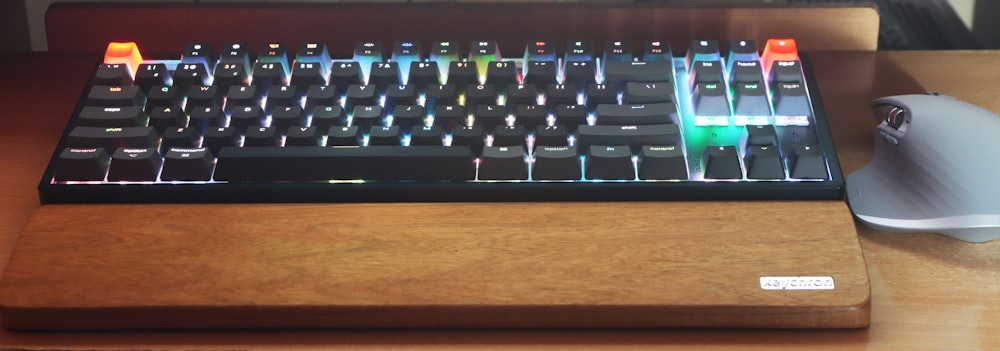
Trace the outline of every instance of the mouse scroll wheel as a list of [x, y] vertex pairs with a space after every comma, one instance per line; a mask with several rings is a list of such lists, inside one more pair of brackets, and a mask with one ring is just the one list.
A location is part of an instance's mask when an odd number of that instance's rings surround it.
[[905, 122], [905, 110], [901, 107], [889, 104], [876, 105], [875, 112], [878, 118], [894, 129], [898, 129]]

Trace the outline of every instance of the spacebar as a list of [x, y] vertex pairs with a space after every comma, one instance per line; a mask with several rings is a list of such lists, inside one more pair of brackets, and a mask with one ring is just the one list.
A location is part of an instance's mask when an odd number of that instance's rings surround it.
[[241, 182], [270, 181], [374, 180], [434, 180], [449, 181], [474, 179], [475, 167], [470, 147], [466, 146], [409, 146], [326, 147], [292, 146], [288, 147], [226, 147], [220, 150], [214, 178], [218, 181]]

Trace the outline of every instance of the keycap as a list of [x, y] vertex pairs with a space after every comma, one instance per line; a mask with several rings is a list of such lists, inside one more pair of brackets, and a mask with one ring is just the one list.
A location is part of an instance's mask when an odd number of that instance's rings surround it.
[[763, 64], [765, 75], [770, 75], [770, 72], [775, 61], [798, 61], [799, 59], [796, 42], [792, 39], [768, 39], [761, 54], [761, 61]]
[[265, 147], [223, 148], [219, 154], [214, 179], [232, 182], [354, 180], [359, 179], [376, 180], [472, 180], [476, 173], [470, 149], [464, 146], [408, 146], [328, 147], [295, 147]]
[[697, 61], [693, 63], [689, 72], [689, 87], [694, 88], [699, 83], [715, 83], [722, 84], [724, 81], [723, 68], [720, 61]]
[[210, 180], [214, 165], [214, 158], [211, 153], [207, 148], [170, 148], [164, 155], [162, 172], [160, 178], [165, 181], [206, 181]]
[[422, 59], [422, 50], [421, 45], [418, 41], [405, 40], [401, 41], [396, 41], [393, 45], [390, 60], [398, 64], [401, 76], [406, 77], [411, 74], [411, 64], [420, 62]]
[[468, 60], [471, 62], [475, 62], [478, 66], [478, 76], [485, 76], [487, 71], [487, 64], [491, 62], [498, 62], [502, 59], [499, 48], [496, 42], [491, 40], [476, 40], [471, 42]]
[[362, 129], [367, 129], [372, 126], [381, 126], [385, 125], [384, 120], [386, 113], [382, 106], [378, 105], [358, 105], [354, 107], [352, 116], [351, 125], [362, 127]]
[[[193, 87], [188, 91], [186, 108], [191, 109], [198, 107], [211, 107], [222, 106], [226, 92], [222, 90], [217, 86], [213, 85], [211, 86], [197, 86]], [[165, 103], [160, 104], [153, 102], [159, 106], [176, 106], [179, 101], [179, 97], [177, 93], [172, 93]], [[161, 99], [153, 95], [151, 101], [155, 101]], [[162, 89], [157, 89], [152, 91], [157, 94]], [[151, 103], [147, 101], [147, 106]]]
[[181, 56], [181, 64], [177, 67], [192, 65], [198, 65], [202, 71], [206, 73], [212, 71], [216, 62], [211, 44], [203, 42], [196, 42], [186, 44]]
[[667, 61], [672, 60], [673, 56], [671, 47], [669, 42], [658, 40], [645, 40], [643, 44], [641, 56], [643, 61], [654, 61], [665, 60]]
[[523, 57], [523, 61], [551, 61], [553, 62], [557, 60], [555, 45], [552, 42], [543, 40], [533, 41], [527, 43]]
[[697, 83], [693, 92], [694, 111], [697, 116], [729, 116], [731, 112], [728, 97], [725, 90], [725, 86], [721, 83]]
[[161, 136], [160, 151], [165, 152], [170, 148], [176, 147], [191, 148], [196, 146], [197, 140], [200, 136], [196, 134], [194, 128], [178, 127], [165, 129]]
[[486, 146], [483, 150], [479, 167], [478, 179], [483, 180], [528, 180], [528, 170], [524, 158], [526, 154], [524, 147], [519, 146]]
[[768, 81], [773, 84], [780, 83], [800, 83], [803, 81], [801, 68], [798, 61], [774, 61], [772, 68], [769, 72]]
[[474, 125], [475, 126], [463, 126], [452, 131], [453, 137], [451, 146], [469, 146], [474, 156], [475, 155], [480, 155], [485, 145], [484, 132], [483, 127]]
[[804, 86], [800, 83], [778, 83], [773, 89], [774, 95], [773, 99], [775, 115], [790, 116], [797, 116], [810, 115], [811, 110], [809, 100]]
[[225, 88], [234, 85], [246, 85], [250, 83], [250, 67], [242, 63], [221, 63], [215, 68], [214, 75], [213, 84]]
[[90, 91], [87, 97], [87, 106], [113, 107], [140, 106], [145, 102], [145, 95], [141, 92], [137, 86], [93, 86]]
[[405, 83], [416, 88], [416, 90], [420, 92], [425, 92], [428, 85], [441, 83], [441, 78], [440, 69], [438, 63], [433, 61], [431, 62], [410, 62], [409, 71], [408, 75], [403, 75], [408, 78]]
[[345, 110], [349, 111], [353, 111], [355, 107], [359, 105], [366, 106], [372, 106], [377, 104], [377, 94], [376, 87], [371, 85], [352, 85], [348, 87], [344, 107]]
[[729, 81], [730, 85], [734, 85], [737, 83], [741, 83], [762, 84], [763, 82], [762, 69], [758, 61], [737, 61], [732, 63], [732, 67]]
[[643, 145], [640, 153], [638, 173], [639, 178], [645, 180], [683, 180], [689, 178], [687, 165], [686, 165], [682, 148], [674, 145], [659, 146], [647, 145]]
[[737, 150], [734, 146], [707, 146], [702, 154], [701, 163], [705, 179], [741, 179], [743, 175]]
[[321, 85], [310, 85], [306, 93], [304, 110], [311, 111], [318, 106], [328, 106], [339, 105], [339, 95], [335, 86]]
[[585, 175], [586, 179], [619, 180], [629, 180], [635, 178], [635, 173], [632, 161], [632, 156], [629, 145], [611, 145], [607, 146], [591, 145], [586, 158]]
[[[443, 142], [442, 138], [443, 130], [440, 126], [422, 126], [416, 125], [410, 128], [411, 132], [410, 145], [414, 146], [418, 145], [429, 146], [442, 146]], [[460, 145], [453, 141], [453, 145]], [[481, 133], [480, 138], [481, 140]]]
[[628, 82], [626, 85], [625, 93], [623, 102], [627, 104], [635, 104], [658, 103], [673, 102], [674, 98], [674, 86], [670, 83], [654, 83]]
[[113, 154], [107, 177], [108, 181], [152, 181], [156, 180], [163, 160], [155, 148], [119, 148]]
[[296, 67], [302, 64], [311, 63], [316, 65], [308, 66], [318, 70], [319, 75], [325, 76], [329, 72], [330, 68], [331, 59], [325, 43], [318, 41], [307, 41], [300, 44], [295, 56]]
[[495, 105], [498, 101], [498, 92], [493, 84], [471, 84], [467, 86], [466, 91], [465, 105], [469, 110], [474, 110], [477, 105], [484, 104]]
[[257, 86], [251, 85], [236, 85], [229, 87], [227, 95], [226, 109], [231, 111], [235, 107], [255, 105], [259, 107], [265, 94], [266, 90]]
[[578, 127], [587, 124], [587, 117], [588, 115], [585, 106], [573, 104], [561, 104], [556, 106], [554, 113], [556, 123], [565, 126], [570, 131], [576, 131]]
[[491, 130], [499, 126], [506, 125], [505, 120], [508, 115], [505, 108], [494, 104], [480, 104], [475, 107], [473, 115], [474, 117], [474, 124], [483, 126], [484, 130]]
[[581, 125], [577, 131], [577, 146], [583, 148], [593, 145], [627, 145], [637, 149], [643, 145], [677, 145], [681, 138], [679, 126], [675, 124], [659, 124], [655, 125], [623, 125], [619, 126], [607, 125]]
[[385, 145], [387, 146], [392, 145], [397, 146], [401, 145], [400, 134], [400, 130], [399, 126], [374, 126], [370, 128], [368, 144], [369, 146], [378, 145]]
[[486, 66], [486, 78], [485, 83], [498, 88], [506, 88], [507, 85], [511, 83], [517, 83], [519, 74], [517, 66], [514, 62], [506, 61], [490, 61]]
[[306, 125], [306, 116], [301, 107], [294, 105], [292, 106], [283, 106], [276, 109], [272, 112], [270, 126], [275, 128], [279, 133], [283, 133], [291, 127], [301, 127]]
[[605, 64], [605, 84], [614, 87], [619, 90], [624, 89], [625, 82], [668, 82], [672, 81], [673, 64], [669, 61], [656, 61], [642, 62], [620, 61], [610, 61]]
[[755, 40], [742, 39], [740, 40], [733, 40], [729, 42], [729, 50], [725, 61], [730, 65], [726, 70], [731, 70], [735, 62], [743, 61], [744, 62], [759, 62], [759, 56], [757, 50]]
[[304, 127], [301, 126], [288, 128], [286, 132], [285, 146], [321, 146], [321, 141], [323, 136], [319, 131], [319, 127], [312, 125], [314, 126]]
[[698, 61], [720, 61], [721, 59], [718, 42], [714, 40], [692, 40], [685, 55], [685, 68], [690, 72], [694, 63]]
[[376, 62], [371, 64], [371, 69], [369, 77], [369, 84], [374, 85], [379, 93], [384, 93], [390, 85], [397, 85], [402, 83], [400, 68], [397, 62]]
[[133, 78], [128, 66], [125, 64], [100, 64], [96, 73], [94, 82], [98, 85], [116, 86], [129, 85], [133, 85]]
[[753, 145], [748, 147], [745, 155], [744, 162], [747, 168], [747, 178], [752, 179], [784, 179], [785, 176], [780, 151], [776, 146], [765, 146]]
[[301, 107], [301, 97], [296, 86], [270, 86], [266, 91], [267, 100], [264, 106], [265, 112], [272, 113], [277, 108], [288, 107], [292, 106]]
[[631, 43], [629, 41], [609, 40], [605, 44], [602, 59], [606, 65], [611, 62], [617, 61], [620, 62], [631, 62], [633, 59], [633, 55]]
[[511, 83], [507, 88], [506, 104], [508, 107], [516, 110], [516, 107], [520, 105], [534, 105], [538, 103], [539, 91], [535, 85], [531, 85]]
[[568, 137], [569, 133], [566, 127], [559, 125], [538, 125], [535, 130], [535, 145], [544, 146], [568, 146]]
[[417, 105], [396, 105], [392, 111], [393, 119], [392, 124], [400, 126], [402, 131], [408, 130], [414, 126], [423, 124], [423, 122], [426, 117], [426, 111], [423, 106]]
[[[360, 64], [357, 62], [337, 62], [332, 65], [330, 76], [329, 83], [337, 87], [345, 88], [352, 85], [364, 85], [365, 81], [363, 75]], [[323, 85], [322, 83], [318, 83], [319, 85]]]
[[104, 179], [110, 162], [110, 157], [107, 153], [104, 148], [74, 148], [71, 147], [63, 149], [59, 156], [53, 178], [57, 181], [99, 181]]
[[566, 44], [566, 49], [563, 57], [564, 61], [571, 62], [588, 62], [593, 61], [594, 54], [593, 43], [588, 40], [568, 40]]
[[650, 103], [648, 104], [630, 104], [620, 105], [604, 104], [598, 105], [596, 111], [598, 125], [629, 125], [652, 124], [663, 124], [674, 123], [677, 119], [677, 111], [676, 106], [672, 103]]
[[618, 104], [618, 94], [615, 88], [609, 85], [603, 84], [588, 84], [586, 90], [586, 105], [589, 111], [594, 111], [598, 105], [605, 104]]
[[[323, 64], [316, 62], [302, 62], [296, 61], [296, 62], [292, 70], [290, 83], [303, 89], [307, 89], [311, 85], [326, 85], [328, 81], [327, 73], [324, 71]], [[342, 84], [332, 83], [338, 86]]]
[[466, 107], [459, 105], [439, 105], [435, 107], [433, 124], [440, 126], [447, 131], [451, 131], [454, 128], [466, 125], [465, 120], [467, 116]]
[[531, 175], [534, 180], [577, 180], [581, 179], [582, 175], [579, 158], [576, 147], [570, 146], [537, 146], [533, 154], [534, 158], [534, 162]]
[[453, 41], [436, 41], [432, 43], [429, 55], [430, 60], [436, 63], [441, 67], [445, 68], [449, 67], [451, 61], [459, 61], [460, 57], [460, 43]]
[[188, 125], [188, 116], [180, 108], [172, 107], [155, 107], [150, 110], [149, 115], [149, 126], [151, 126], [159, 133], [160, 133], [167, 128], [174, 127], [183, 127]]
[[67, 146], [73, 148], [84, 148], [103, 147], [106, 151], [111, 152], [119, 147], [138, 148], [142, 148], [155, 147], [159, 140], [159, 136], [152, 127], [96, 127], [76, 126], [71, 129], [67, 139]]
[[828, 174], [826, 166], [826, 162], [823, 155], [822, 149], [814, 145], [798, 145], [793, 147], [789, 157], [789, 162], [790, 177], [796, 179], [824, 179], [828, 178]]
[[172, 76], [173, 85], [172, 86], [177, 88], [182, 92], [187, 92], [191, 86], [195, 86], [210, 85], [210, 76], [209, 71], [204, 64], [196, 63], [183, 63], [183, 62], [178, 65]]
[[173, 86], [173, 81], [165, 64], [159, 63], [154, 64], [144, 63], [139, 65], [138, 69], [135, 74], [134, 80], [134, 84], [140, 86], [140, 88], [144, 93], [149, 91], [152, 86]]
[[361, 146], [363, 143], [363, 136], [358, 126], [334, 126], [329, 129], [327, 133], [327, 146]]
[[312, 114], [311, 125], [318, 127], [320, 132], [325, 133], [330, 127], [337, 126], [347, 126], [347, 117], [346, 113], [341, 106], [337, 105], [331, 106], [316, 106], [313, 110]]
[[224, 126], [227, 117], [220, 107], [205, 107], [203, 108], [198, 108], [191, 110], [188, 125], [189, 127], [196, 128], [201, 132], [203, 132], [209, 128], [215, 126]]
[[83, 126], [100, 127], [137, 127], [146, 126], [149, 118], [143, 110], [138, 106], [112, 107], [106, 107], [86, 106], [81, 109], [78, 119], [77, 125]]
[[746, 147], [755, 146], [778, 146], [777, 134], [774, 125], [755, 125], [753, 126], [746, 126], [743, 134], [741, 137], [741, 144]]
[[[446, 83], [460, 89], [464, 92], [465, 87], [471, 84], [479, 84], [480, 82], [479, 65], [475, 61], [467, 62], [461, 62], [453, 61], [449, 63]], [[484, 62], [482, 65], [483, 76], [485, 76], [486, 64], [489, 62]]]
[[770, 106], [763, 83], [745, 83], [741, 82], [736, 84], [734, 95], [734, 114], [746, 116], [767, 116], [771, 114]]
[[529, 129], [533, 129], [538, 126], [546, 124], [546, 119], [548, 115], [546, 108], [544, 106], [532, 104], [527, 105], [523, 104], [519, 104], [515, 110], [515, 123], [522, 125]]
[[224, 147], [238, 146], [241, 139], [241, 133], [236, 132], [235, 128], [227, 127], [213, 127], [204, 131], [204, 138], [203, 145], [211, 151], [214, 156]]
[[261, 127], [267, 118], [267, 116], [261, 107], [256, 105], [250, 106], [240, 106], [233, 108], [230, 117], [230, 121], [229, 125], [237, 129], [237, 131], [245, 131], [250, 128]]
[[493, 130], [493, 146], [520, 146], [527, 149], [527, 144], [524, 126], [520, 125], [507, 126], [503, 125], [498, 125]]
[[135, 42], [110, 42], [105, 51], [104, 64], [124, 64], [127, 68], [129, 75], [133, 77], [139, 65], [143, 63], [143, 59]]
[[418, 102], [418, 93], [416, 88], [412, 85], [403, 85], [395, 84], [387, 87], [387, 89], [384, 93], [384, 100], [383, 107], [388, 111], [392, 111], [396, 105], [416, 105]]
[[527, 62], [523, 70], [524, 84], [532, 84], [541, 89], [549, 85], [550, 84], [557, 83], [556, 78], [558, 69], [555, 60], [549, 61], [532, 60]]
[[566, 105], [576, 105], [578, 100], [577, 98], [578, 92], [576, 87], [571, 84], [554, 84], [550, 83], [544, 88], [546, 99], [545, 97], [546, 104], [550, 106], [563, 104]]
[[[179, 107], [184, 98], [183, 94], [177, 87], [171, 86], [153, 86], [148, 92], [146, 100], [146, 107]], [[139, 103], [134, 99], [131, 101], [122, 102], [118, 104], [139, 106]], [[194, 107], [199, 106], [197, 103], [197, 95], [196, 99], [189, 104], [189, 107]], [[108, 103], [100, 102], [94, 104], [103, 105]]]
[[596, 66], [593, 62], [587, 61], [571, 61], [569, 62], [565, 62], [563, 83], [567, 84], [571, 84], [578, 88], [578, 92], [582, 92], [588, 84], [596, 83]]

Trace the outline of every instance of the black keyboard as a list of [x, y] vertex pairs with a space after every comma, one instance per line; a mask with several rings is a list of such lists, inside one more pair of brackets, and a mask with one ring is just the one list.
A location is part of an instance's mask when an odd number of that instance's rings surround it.
[[[808, 60], [791, 39], [770, 39], [765, 42], [692, 40], [684, 52], [674, 52], [669, 42], [587, 41], [511, 43], [488, 42], [358, 42], [351, 57], [332, 57], [324, 42], [282, 43], [191, 43], [170, 57], [143, 57], [135, 43], [110, 43], [80, 99], [39, 187], [43, 203], [120, 202], [319, 202], [430, 201], [709, 200], [842, 199], [843, 179]], [[525, 48], [519, 57], [502, 57], [500, 47]]]

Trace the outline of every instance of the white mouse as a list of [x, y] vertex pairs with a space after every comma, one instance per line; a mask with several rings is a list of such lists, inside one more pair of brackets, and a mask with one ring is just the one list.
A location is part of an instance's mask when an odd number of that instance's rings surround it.
[[867, 165], [849, 175], [846, 180], [847, 200], [856, 218], [875, 229], [902, 232], [933, 232], [970, 242], [986, 242], [1000, 237], [1000, 116], [982, 108], [950, 97], [938, 95], [902, 95], [876, 99], [871, 104], [880, 123], [876, 128], [873, 156]]

